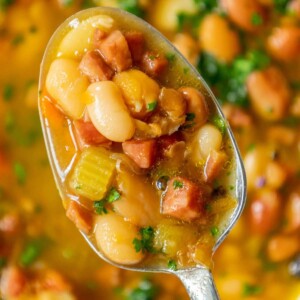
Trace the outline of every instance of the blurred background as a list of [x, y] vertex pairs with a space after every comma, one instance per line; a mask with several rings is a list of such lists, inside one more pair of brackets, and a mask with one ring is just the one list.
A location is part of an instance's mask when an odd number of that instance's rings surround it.
[[53, 180], [44, 146], [37, 108], [39, 67], [46, 44], [57, 26], [67, 17], [79, 10], [99, 5], [120, 7], [147, 20], [172, 41], [175, 45], [198, 70], [211, 87], [222, 106], [240, 147], [245, 164], [248, 180], [248, 202], [242, 217], [232, 232], [213, 257], [216, 284], [222, 299], [272, 300], [277, 299], [300, 300], [299, 266], [300, 262], [300, 119], [300, 0], [292, 0], [82, 0], [0, 0], [0, 253], [0, 299], [80, 299], [171, 300], [188, 299], [182, 284], [171, 275], [134, 273], [117, 269], [101, 261], [89, 248], [75, 227], [67, 218]]

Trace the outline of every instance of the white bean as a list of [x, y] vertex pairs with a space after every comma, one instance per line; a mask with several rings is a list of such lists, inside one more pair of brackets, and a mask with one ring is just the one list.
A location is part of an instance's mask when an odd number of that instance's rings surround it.
[[160, 219], [159, 208], [160, 202], [157, 196], [153, 187], [148, 185], [147, 184], [142, 177], [131, 174], [125, 171], [119, 172], [117, 177], [118, 185], [120, 189], [122, 197], [117, 201], [113, 202], [113, 206], [115, 211], [134, 224], [143, 227], [151, 225], [152, 226], [157, 224]]
[[86, 95], [88, 105], [87, 108], [91, 121], [98, 131], [108, 139], [117, 142], [123, 142], [131, 138], [135, 131], [135, 126], [133, 118], [131, 117], [122, 97], [121, 91], [116, 84], [111, 81], [102, 81], [91, 84], [88, 88]]
[[85, 108], [85, 104], [82, 98], [83, 93], [85, 92], [89, 84], [87, 77], [83, 76], [80, 72], [78, 68], [78, 63], [71, 59], [67, 59], [61, 58], [53, 61], [49, 69], [46, 80], [46, 87], [48, 92], [53, 99], [57, 102], [59, 106], [63, 109], [64, 113], [73, 118], [78, 119], [82, 116]]
[[197, 139], [199, 147], [200, 152], [204, 158], [207, 158], [208, 156], [212, 150], [216, 150], [216, 151], [220, 149], [222, 144], [222, 135], [220, 131], [213, 125], [209, 124], [206, 124], [200, 128], [197, 134]]
[[133, 241], [135, 238], [139, 238], [138, 230], [135, 226], [128, 222], [118, 215], [113, 213], [106, 214], [108, 215], [99, 216], [96, 222], [95, 236], [98, 247], [102, 250], [105, 256], [112, 261], [119, 264], [128, 265], [136, 264], [142, 260], [144, 256], [142, 252], [136, 252], [135, 247], [134, 249]]

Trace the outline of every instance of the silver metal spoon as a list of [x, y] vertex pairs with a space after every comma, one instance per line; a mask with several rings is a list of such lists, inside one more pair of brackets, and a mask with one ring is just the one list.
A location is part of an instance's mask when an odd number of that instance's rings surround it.
[[[76, 26], [82, 21], [92, 16], [103, 15], [107, 15], [116, 20], [121, 28], [140, 31], [144, 34], [147, 45], [147, 48], [154, 49], [159, 53], [170, 53], [175, 54], [175, 58], [171, 72], [172, 76], [168, 77], [166, 81], [162, 83], [176, 88], [182, 86], [192, 86], [199, 89], [206, 97], [210, 110], [219, 115], [227, 125], [225, 135], [228, 141], [231, 146], [235, 164], [233, 168], [231, 183], [234, 187], [232, 194], [237, 200], [237, 204], [230, 216], [226, 217], [226, 222], [221, 233], [214, 246], [213, 253], [217, 249], [228, 234], [240, 216], [245, 204], [246, 198], [246, 180], [245, 173], [240, 154], [235, 139], [216, 99], [203, 79], [197, 71], [176, 49], [163, 35], [150, 25], [141, 19], [133, 15], [119, 9], [104, 7], [98, 7], [79, 12], [67, 19], [56, 31], [49, 42], [42, 61], [40, 72], [39, 88], [41, 92], [45, 85], [45, 80], [54, 51], [56, 51], [58, 44], [67, 31]], [[163, 267], [153, 268], [119, 265], [109, 260], [96, 246], [94, 242], [86, 235], [82, 233], [85, 239], [93, 250], [105, 261], [118, 267], [134, 271], [151, 272], [162, 272], [175, 274], [183, 283], [189, 295], [192, 300], [215, 300], [219, 298], [213, 279], [211, 272], [206, 266], [201, 265], [191, 268], [182, 269], [175, 271]], [[56, 138], [49, 122], [44, 116], [41, 106], [41, 95], [39, 98], [39, 108], [44, 137], [50, 162], [56, 183], [62, 199], [67, 199], [63, 187], [63, 181], [70, 169], [67, 165], [62, 166], [59, 159], [59, 154], [62, 146]], [[184, 72], [178, 72], [178, 70], [184, 70]]]

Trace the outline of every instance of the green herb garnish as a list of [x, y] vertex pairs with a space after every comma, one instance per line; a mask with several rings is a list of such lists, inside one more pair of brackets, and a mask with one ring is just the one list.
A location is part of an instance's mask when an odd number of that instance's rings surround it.
[[2, 10], [2, 11], [6, 9], [16, 1], [14, 0], [0, 0], [0, 10]]
[[259, 295], [263, 290], [262, 286], [256, 285], [245, 283], [243, 287], [243, 296], [245, 297]]
[[182, 188], [183, 186], [183, 182], [176, 180], [174, 180], [173, 185], [174, 189]]
[[219, 61], [213, 56], [207, 53], [203, 52], [200, 57], [198, 65], [198, 69], [208, 84], [216, 90], [216, 96], [221, 103], [230, 103], [239, 106], [245, 107], [249, 106], [249, 102], [248, 95], [245, 83], [250, 73], [254, 71], [266, 68], [270, 64], [270, 59], [264, 51], [258, 50], [253, 50], [237, 58], [230, 64], [225, 64]]
[[186, 121], [193, 121], [195, 118], [195, 114], [193, 113], [187, 113], [186, 116]]
[[166, 58], [169, 62], [170, 63], [174, 62], [176, 58], [176, 55], [173, 53], [166, 53], [165, 56]]
[[154, 300], [156, 297], [158, 293], [159, 288], [152, 283], [152, 282], [147, 279], [141, 281], [138, 287], [134, 289], [129, 293], [125, 299], [128, 300]]
[[218, 236], [219, 232], [219, 228], [216, 226], [212, 226], [210, 230], [212, 236], [214, 237]]
[[9, 84], [7, 84], [4, 86], [3, 93], [3, 99], [7, 102], [9, 102], [12, 98], [14, 94], [14, 89], [13, 85]]
[[147, 110], [150, 111], [154, 111], [156, 109], [157, 105], [157, 101], [154, 101], [150, 103], [147, 103]]
[[224, 134], [226, 131], [226, 124], [223, 118], [218, 115], [214, 115], [212, 119], [212, 123], [219, 129], [222, 134]]
[[6, 257], [2, 257], [1, 255], [0, 260], [0, 270], [4, 267], [6, 266], [7, 262], [7, 258]]
[[112, 203], [118, 200], [121, 196], [120, 192], [114, 187], [112, 187], [108, 192], [105, 197], [105, 198], [102, 199], [94, 202], [94, 209], [96, 213], [100, 215], [103, 214], [107, 214], [108, 212], [106, 206], [108, 203]]
[[18, 34], [12, 39], [11, 44], [14, 46], [16, 46], [20, 44], [24, 41], [24, 36], [22, 34]]
[[290, 0], [273, 0], [274, 6], [277, 12], [282, 13], [280, 14], [284, 14], [286, 13], [288, 4]]
[[74, 0], [63, 0], [62, 2], [63, 6], [68, 7], [72, 6], [74, 4]]
[[145, 12], [141, 7], [138, 0], [118, 0], [118, 4], [120, 8], [129, 12], [139, 17], [143, 18], [145, 14]]
[[135, 238], [133, 241], [134, 249], [135, 247], [136, 252], [142, 251], [143, 253], [147, 252], [152, 253], [156, 252], [155, 251], [153, 247], [154, 233], [154, 229], [150, 226], [142, 228], [141, 228], [139, 232], [141, 237], [141, 239], [139, 239]]
[[93, 206], [96, 213], [100, 215], [105, 214], [109, 213], [108, 212], [105, 206], [106, 205], [106, 201], [104, 198], [103, 200], [95, 201], [94, 200]]
[[21, 185], [23, 185], [26, 181], [27, 174], [26, 170], [22, 164], [18, 162], [15, 162], [13, 166], [14, 172], [17, 178], [18, 183]]
[[176, 261], [172, 260], [169, 260], [167, 264], [168, 269], [175, 271], [177, 270], [177, 265]]
[[109, 192], [107, 196], [106, 197], [107, 202], [110, 203], [117, 201], [121, 196], [122, 195], [118, 192], [116, 188], [112, 187]]
[[28, 267], [35, 262], [42, 253], [46, 247], [47, 246], [49, 245], [49, 239], [44, 237], [40, 237], [29, 241], [26, 243], [20, 257], [20, 264], [25, 267]]
[[257, 13], [253, 13], [251, 17], [251, 23], [256, 26], [262, 25], [263, 21], [263, 20], [261, 15]]

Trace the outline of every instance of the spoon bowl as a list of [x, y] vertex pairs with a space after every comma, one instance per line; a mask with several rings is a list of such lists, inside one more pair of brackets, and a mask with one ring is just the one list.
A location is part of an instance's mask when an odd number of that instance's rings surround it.
[[[156, 50], [162, 53], [171, 53], [176, 58], [172, 62], [172, 67], [175, 70], [183, 70], [183, 72], [172, 72], [172, 76], [168, 76], [162, 83], [177, 88], [184, 85], [197, 88], [205, 97], [209, 107], [209, 110], [221, 117], [226, 126], [224, 135], [231, 147], [234, 165], [232, 174], [230, 178], [231, 184], [234, 188], [231, 191], [232, 196], [237, 200], [237, 205], [229, 215], [224, 217], [224, 222], [219, 236], [213, 248], [213, 253], [218, 248], [238, 219], [244, 207], [246, 199], [246, 180], [245, 173], [240, 154], [232, 132], [226, 120], [216, 99], [203, 79], [197, 71], [176, 49], [165, 37], [149, 24], [137, 17], [124, 11], [117, 9], [105, 7], [98, 7], [85, 10], [75, 14], [66, 20], [56, 31], [49, 42], [44, 55], [40, 70], [39, 89], [42, 92], [45, 85], [46, 76], [54, 53], [57, 50], [58, 44], [68, 31], [77, 27], [80, 22], [92, 16], [105, 15], [117, 20], [121, 28], [140, 31], [144, 34], [147, 47], [151, 49], [154, 44]], [[215, 288], [210, 270], [205, 265], [199, 265], [195, 267], [177, 270], [173, 270], [160, 266], [146, 266], [142, 265], [134, 266], [121, 265], [109, 260], [96, 245], [95, 241], [89, 236], [81, 232], [85, 239], [98, 256], [109, 263], [121, 268], [135, 271], [150, 272], [161, 272], [172, 273], [179, 277], [185, 286], [191, 298], [195, 300], [204, 299], [219, 299]], [[70, 167], [75, 158], [71, 151], [68, 165], [60, 160], [60, 155], [62, 150], [63, 144], [57, 137], [56, 133], [60, 128], [54, 128], [54, 125], [45, 117], [41, 103], [43, 97], [39, 96], [39, 108], [42, 127], [49, 160], [60, 195], [63, 200], [72, 197], [71, 195], [66, 195], [63, 185], [65, 179], [70, 171]]]

